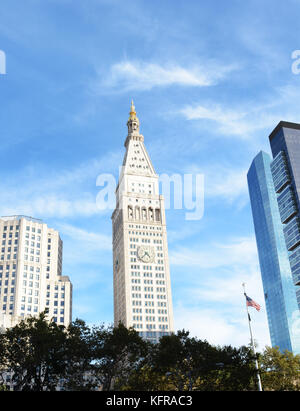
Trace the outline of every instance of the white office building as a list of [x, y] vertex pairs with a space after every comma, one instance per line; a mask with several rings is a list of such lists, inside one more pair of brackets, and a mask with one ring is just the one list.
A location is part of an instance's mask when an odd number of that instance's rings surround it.
[[68, 276], [62, 276], [62, 254], [63, 244], [57, 231], [48, 227], [43, 221], [25, 216], [0, 217], [0, 220], [0, 323], [0, 327], [5, 328], [13, 326], [27, 316], [35, 316], [46, 309], [48, 318], [53, 320], [58, 324], [67, 326], [72, 320], [72, 285]]

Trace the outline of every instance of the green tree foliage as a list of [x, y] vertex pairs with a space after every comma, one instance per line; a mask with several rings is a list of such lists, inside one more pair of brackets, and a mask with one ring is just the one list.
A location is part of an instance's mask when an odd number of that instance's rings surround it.
[[[255, 365], [252, 351], [249, 347], [213, 346], [207, 342], [189, 336], [189, 332], [184, 330], [161, 338], [158, 344], [152, 344], [142, 339], [134, 329], [128, 329], [120, 323], [118, 327], [106, 326], [88, 327], [83, 320], [77, 319], [66, 328], [46, 319], [44, 313], [36, 317], [28, 318], [17, 325], [0, 333], [0, 391], [8, 388], [1, 377], [4, 371], [11, 372], [15, 390], [48, 391], [59, 389], [78, 391], [101, 390], [167, 391], [172, 390], [231, 391], [257, 390]], [[266, 347], [258, 358], [261, 370], [263, 390], [299, 390], [300, 386], [299, 372], [300, 368], [300, 355], [295, 356], [289, 352], [281, 353], [278, 349]]]
[[282, 391], [299, 391], [300, 387], [300, 355], [295, 355], [287, 350], [282, 354], [277, 347], [273, 348], [266, 347], [259, 359], [261, 371], [263, 390]]
[[[68, 390], [77, 391], [84, 391], [94, 389], [97, 387], [97, 381], [92, 377], [93, 373], [93, 367], [92, 363], [93, 359], [93, 349], [95, 344], [93, 336], [93, 331], [87, 326], [85, 322], [77, 318], [74, 322], [72, 322], [66, 330], [66, 351], [67, 365], [64, 376], [63, 387]], [[100, 329], [104, 329], [103, 325], [97, 328]]]
[[31, 317], [21, 322], [1, 335], [2, 355], [2, 367], [8, 367], [13, 374], [13, 381], [16, 390], [30, 390], [34, 391], [55, 390], [59, 380], [64, 373], [66, 366], [66, 335], [63, 327], [57, 325], [53, 322], [47, 322], [43, 313], [36, 317]]
[[[157, 389], [165, 389], [165, 388], [177, 390], [241, 390], [250, 389], [254, 375], [253, 360], [251, 352], [247, 347], [243, 347], [236, 349], [229, 346], [223, 348], [211, 346], [207, 341], [202, 341], [196, 338], [189, 337], [189, 332], [183, 330], [169, 336], [165, 336], [161, 338], [159, 343], [153, 347], [153, 353], [151, 357], [152, 372], [156, 375], [161, 375], [160, 380], [156, 378], [160, 385]], [[149, 366], [147, 370], [147, 375], [149, 375]]]
[[132, 328], [127, 329], [121, 322], [117, 327], [110, 327], [107, 329], [93, 329], [93, 369], [95, 377], [101, 386], [103, 390], [107, 391], [112, 389], [115, 385], [120, 386], [127, 380], [130, 373], [139, 369], [143, 364], [147, 354], [148, 343], [140, 337], [138, 333]]
[[256, 390], [256, 373], [254, 363], [254, 357], [250, 348], [244, 346], [237, 348], [230, 346], [225, 346], [223, 347], [215, 347], [215, 356], [212, 358], [215, 363], [211, 362], [206, 376], [202, 377], [198, 389], [214, 391], [233, 391]]

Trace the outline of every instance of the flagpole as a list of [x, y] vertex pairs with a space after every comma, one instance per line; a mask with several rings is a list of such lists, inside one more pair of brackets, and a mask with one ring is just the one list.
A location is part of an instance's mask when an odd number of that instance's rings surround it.
[[[259, 371], [259, 367], [255, 349], [254, 341], [252, 331], [251, 325], [251, 321], [248, 306], [246, 302], [246, 304], [247, 314], [249, 327], [251, 342], [252, 348], [255, 358], [255, 363], [257, 378], [258, 385], [258, 389], [259, 391], [263, 391], [262, 389], [262, 385]], [[244, 295], [246, 299], [246, 297], [245, 283], [242, 284], [242, 285], [244, 289]]]

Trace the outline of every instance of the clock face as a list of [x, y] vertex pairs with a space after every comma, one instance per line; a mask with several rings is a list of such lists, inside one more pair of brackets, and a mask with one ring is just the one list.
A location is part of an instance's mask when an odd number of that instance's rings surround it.
[[154, 262], [155, 254], [154, 248], [150, 246], [142, 245], [144, 246], [140, 246], [137, 251], [137, 255], [138, 257], [141, 261], [149, 263], [150, 262]]

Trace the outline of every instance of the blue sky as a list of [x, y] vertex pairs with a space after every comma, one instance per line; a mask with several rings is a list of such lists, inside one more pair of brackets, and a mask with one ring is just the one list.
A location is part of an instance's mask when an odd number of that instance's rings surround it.
[[300, 77], [292, 72], [292, 52], [300, 48], [300, 5], [298, 0], [276, 1], [250, 1], [146, 0], [91, 0], [87, 1], [55, 0], [2, 0], [0, 7], [0, 49], [6, 54], [6, 75], [0, 75], [1, 110], [0, 115], [0, 215], [23, 214], [41, 218], [50, 226], [59, 230], [64, 243], [64, 274], [69, 275], [73, 283], [73, 318], [80, 317], [90, 324], [111, 323], [113, 319], [112, 263], [111, 240], [111, 210], [97, 209], [96, 198], [100, 188], [96, 186], [97, 175], [110, 172], [117, 177], [124, 154], [124, 145], [130, 101], [134, 99], [146, 145], [157, 173], [201, 173], [205, 179], [205, 206], [203, 218], [197, 222], [185, 220], [185, 210], [167, 210], [167, 217], [175, 325], [176, 329], [188, 329], [191, 333], [214, 344], [231, 344], [237, 346], [249, 343], [249, 332], [241, 283], [246, 282], [248, 294], [263, 306], [260, 312], [252, 311], [254, 335], [261, 349], [270, 343], [246, 179], [246, 173], [254, 156], [262, 149], [269, 152], [268, 135], [280, 120], [300, 122], [299, 105]]

